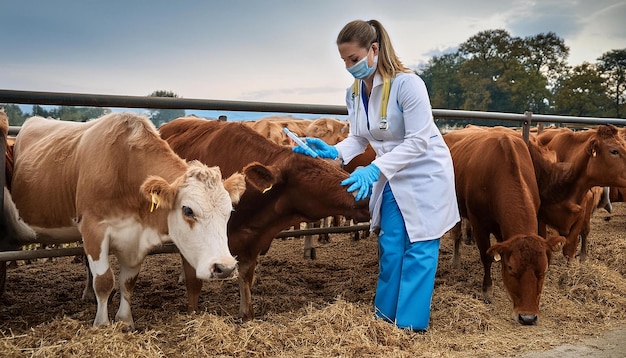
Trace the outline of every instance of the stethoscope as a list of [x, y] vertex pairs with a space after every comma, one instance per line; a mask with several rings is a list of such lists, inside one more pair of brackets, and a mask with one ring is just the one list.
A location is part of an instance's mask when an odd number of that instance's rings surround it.
[[[385, 131], [388, 130], [387, 111], [388, 104], [390, 91], [390, 85], [391, 81], [390, 78], [384, 78], [383, 81], [382, 98], [381, 98], [379, 130]], [[359, 114], [360, 104], [359, 96], [361, 80], [355, 79], [352, 90], [352, 97], [353, 103], [356, 103], [356, 109], [355, 113]], [[382, 141], [381, 139], [377, 139], [372, 133], [370, 129], [369, 119], [367, 119], [367, 128], [372, 138], [378, 141]]]

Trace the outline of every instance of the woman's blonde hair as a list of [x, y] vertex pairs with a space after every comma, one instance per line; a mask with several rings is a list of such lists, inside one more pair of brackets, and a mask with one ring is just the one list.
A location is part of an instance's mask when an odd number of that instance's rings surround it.
[[336, 43], [338, 45], [351, 42], [356, 42], [360, 46], [364, 48], [369, 48], [374, 42], [378, 42], [379, 48], [378, 62], [377, 69], [383, 78], [390, 78], [401, 72], [408, 72], [413, 73], [414, 71], [404, 66], [396, 54], [391, 42], [391, 40], [387, 32], [380, 22], [376, 20], [371, 20], [367, 21], [361, 20], [354, 20], [345, 25], [338, 35]]

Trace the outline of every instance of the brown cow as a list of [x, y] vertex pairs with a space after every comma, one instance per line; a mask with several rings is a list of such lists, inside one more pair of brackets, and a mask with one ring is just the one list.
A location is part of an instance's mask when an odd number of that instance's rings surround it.
[[[563, 248], [563, 254], [570, 262], [575, 256], [580, 235], [586, 225], [586, 218], [591, 218], [586, 212], [585, 198], [592, 187], [597, 186], [626, 186], [626, 143], [618, 134], [617, 128], [611, 125], [603, 126], [583, 131], [575, 132], [567, 128], [548, 129], [537, 135], [537, 142], [555, 152], [559, 162], [571, 163], [572, 169], [572, 180], [568, 183], [557, 188], [556, 194], [561, 196], [565, 195], [565, 199], [542, 203], [541, 217], [543, 222], [557, 229], [560, 234], [567, 237], [567, 241]], [[582, 260], [586, 252], [586, 247], [582, 252]], [[539, 232], [546, 232], [543, 227]]]
[[[239, 315], [245, 320], [253, 319], [254, 313], [251, 297], [251, 288], [258, 256], [266, 253], [275, 235], [286, 228], [304, 222], [310, 222], [331, 215], [339, 214], [365, 221], [369, 219], [368, 200], [356, 202], [353, 195], [349, 193], [339, 183], [349, 175], [338, 167], [325, 161], [293, 153], [291, 148], [283, 147], [269, 141], [244, 124], [238, 123], [222, 123], [195, 119], [179, 118], [160, 127], [161, 135], [182, 158], [201, 160], [208, 165], [218, 165], [225, 174], [238, 171], [248, 163], [256, 161], [270, 167], [271, 175], [266, 178], [274, 183], [262, 191], [247, 189], [243, 195], [229, 222], [228, 231], [230, 249], [239, 261], [240, 310]], [[190, 310], [196, 310], [201, 286], [195, 278], [194, 273], [185, 271]]]
[[[457, 198], [461, 216], [469, 219], [479, 251], [484, 270], [482, 290], [485, 301], [490, 302], [493, 296], [492, 290], [491, 265], [493, 257], [502, 259], [502, 274], [504, 285], [513, 302], [513, 318], [521, 324], [536, 324], [539, 311], [539, 302], [544, 281], [553, 248], [565, 239], [558, 237], [545, 239], [537, 234], [538, 222], [537, 215], [540, 203], [539, 191], [531, 157], [527, 146], [519, 135], [503, 131], [471, 131], [461, 139], [448, 143], [447, 135], [443, 136], [450, 148], [454, 165]], [[455, 239], [454, 265], [458, 267], [458, 252], [459, 240]], [[492, 245], [490, 239], [490, 234], [494, 235], [498, 242]]]
[[[237, 262], [228, 250], [226, 225], [233, 207], [246, 188], [243, 174], [236, 173], [223, 182], [219, 168], [207, 166], [197, 161], [187, 163], [175, 154], [147, 118], [130, 113], [113, 113], [85, 123], [68, 122], [38, 117], [29, 118], [22, 127], [16, 139], [14, 152], [15, 160], [12, 192], [14, 201], [24, 221], [33, 227], [40, 237], [53, 242], [73, 242], [82, 239], [91, 272], [94, 276], [93, 285], [97, 300], [97, 310], [94, 327], [109, 323], [107, 303], [114, 286], [115, 278], [109, 262], [109, 253], [116, 254], [120, 267], [120, 280], [121, 302], [115, 318], [134, 328], [130, 304], [132, 291], [143, 260], [150, 250], [172, 240], [184, 257], [194, 268], [196, 276], [203, 279], [231, 277], [236, 271]], [[245, 173], [257, 169], [252, 165]]]
[[[274, 143], [284, 146], [291, 146], [296, 145], [285, 133], [282, 129], [287, 128], [295, 134], [301, 137], [314, 137], [319, 138], [331, 145], [336, 144], [347, 137], [349, 130], [349, 123], [346, 121], [341, 121], [335, 118], [323, 117], [313, 120], [308, 120], [287, 116], [272, 116], [265, 117], [253, 122], [242, 122], [244, 123]], [[316, 251], [312, 243], [313, 235], [304, 235], [304, 258], [311, 259], [316, 259]], [[331, 226], [331, 216], [315, 222], [306, 223], [307, 228], [327, 227]], [[329, 242], [329, 234], [318, 234], [318, 241], [323, 242]]]

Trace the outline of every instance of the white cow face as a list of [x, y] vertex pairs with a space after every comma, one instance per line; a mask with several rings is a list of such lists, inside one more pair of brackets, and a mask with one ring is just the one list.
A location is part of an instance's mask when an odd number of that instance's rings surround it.
[[[236, 273], [237, 261], [231, 254], [228, 247], [227, 226], [233, 207], [245, 189], [245, 181], [242, 174], [234, 174], [223, 183], [219, 167], [208, 167], [198, 162], [191, 162], [186, 174], [177, 180], [171, 185], [161, 178], [151, 178], [142, 186], [146, 195], [150, 197], [154, 204], [168, 210], [167, 220], [170, 237], [185, 258], [196, 270], [197, 277], [204, 280], [218, 278], [228, 278]], [[152, 189], [145, 192], [148, 185]], [[147, 185], [150, 180], [155, 180], [151, 184]]]

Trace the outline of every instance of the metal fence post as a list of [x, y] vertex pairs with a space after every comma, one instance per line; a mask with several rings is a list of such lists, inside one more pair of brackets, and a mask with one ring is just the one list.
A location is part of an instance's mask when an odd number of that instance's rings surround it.
[[530, 131], [530, 127], [532, 122], [532, 112], [530, 111], [525, 111], [524, 114], [525, 120], [523, 121], [522, 128], [522, 135], [524, 140], [527, 145], [529, 144]]

